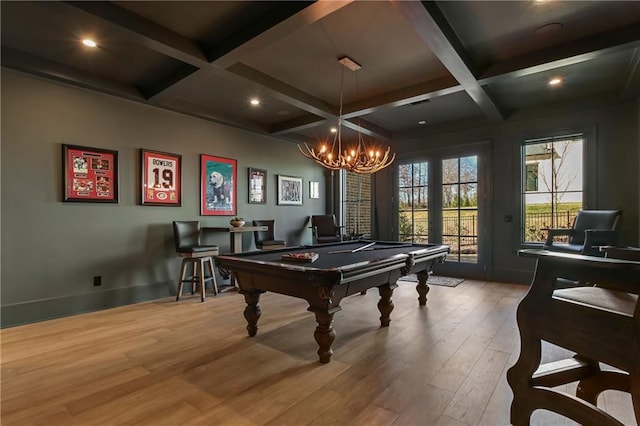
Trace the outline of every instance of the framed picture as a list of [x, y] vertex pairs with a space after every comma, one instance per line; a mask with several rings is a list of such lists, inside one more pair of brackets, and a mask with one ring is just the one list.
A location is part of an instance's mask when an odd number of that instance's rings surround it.
[[266, 177], [267, 173], [266, 170], [259, 169], [253, 168], [248, 168], [248, 180], [249, 184], [248, 193], [248, 202], [251, 204], [266, 204]]
[[142, 191], [141, 201], [142, 205], [167, 206], [173, 206], [177, 207], [181, 206], [181, 155], [141, 149], [141, 168], [142, 174], [141, 187]]
[[201, 194], [201, 215], [236, 215], [236, 188], [237, 184], [236, 173], [237, 164], [236, 160], [201, 154], [200, 159], [200, 170], [201, 180], [200, 184]]
[[282, 175], [278, 175], [278, 205], [302, 205], [303, 203], [302, 178]]
[[118, 151], [63, 144], [62, 145], [63, 200], [63, 202], [85, 202], [118, 203]]
[[319, 197], [319, 182], [310, 181], [309, 184], [309, 198], [312, 199], [318, 199]]

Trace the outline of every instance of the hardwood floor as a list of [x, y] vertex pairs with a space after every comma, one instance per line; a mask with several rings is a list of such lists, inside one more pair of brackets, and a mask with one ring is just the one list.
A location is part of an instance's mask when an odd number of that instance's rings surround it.
[[[200, 302], [198, 295], [177, 301], [170, 298], [1, 330], [1, 425], [111, 425], [124, 424], [177, 425], [508, 425], [511, 394], [504, 373], [514, 363], [519, 351], [515, 315], [516, 304], [528, 289], [524, 286], [466, 280], [456, 288], [431, 286], [427, 307], [419, 308], [414, 283], [402, 282], [392, 297], [395, 305], [390, 328], [379, 328], [376, 290], [344, 299], [333, 323], [337, 333], [331, 364], [317, 362], [314, 316], [306, 311], [306, 301], [268, 293], [262, 296], [258, 336], [250, 338], [246, 336], [243, 297], [231, 291]], [[629, 396], [608, 390], [600, 403], [625, 424], [635, 424]], [[535, 412], [533, 425], [569, 425], [574, 423], [547, 412]], [[547, 345], [544, 356], [548, 361], [563, 356], [562, 350]]]

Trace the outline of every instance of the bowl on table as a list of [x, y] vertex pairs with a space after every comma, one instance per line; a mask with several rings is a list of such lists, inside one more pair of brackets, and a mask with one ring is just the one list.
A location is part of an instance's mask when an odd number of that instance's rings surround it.
[[243, 219], [235, 219], [235, 218], [230, 220], [230, 224], [234, 227], [241, 227], [245, 225], [245, 220]]

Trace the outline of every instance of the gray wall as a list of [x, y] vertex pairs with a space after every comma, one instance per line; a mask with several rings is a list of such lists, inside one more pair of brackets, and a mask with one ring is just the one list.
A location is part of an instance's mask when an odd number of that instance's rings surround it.
[[[621, 244], [639, 246], [639, 192], [638, 159], [640, 154], [639, 105], [636, 100], [605, 107], [560, 106], [556, 111], [526, 111], [512, 117], [502, 125], [470, 128], [466, 130], [450, 130], [404, 141], [398, 149], [399, 162], [428, 157], [434, 150], [458, 147], [462, 145], [489, 142], [487, 175], [490, 185], [487, 195], [488, 222], [485, 226], [492, 231], [488, 249], [486, 278], [502, 281], [530, 282], [533, 264], [530, 260], [517, 257], [516, 252], [520, 248], [518, 220], [520, 213], [519, 173], [520, 167], [520, 147], [523, 140], [577, 131], [584, 132], [587, 139], [587, 156], [594, 167], [588, 170], [587, 183], [587, 207], [594, 209], [622, 209], [623, 217]], [[388, 209], [378, 208], [379, 238], [392, 238], [391, 230], [394, 225], [394, 217]], [[377, 200], [391, 192], [391, 175], [396, 172], [396, 168], [376, 175]], [[503, 217], [508, 214], [514, 216], [514, 222], [505, 223]]]
[[[229, 217], [199, 216], [199, 153], [238, 159], [238, 214], [246, 219], [275, 218], [278, 234], [291, 245], [312, 242], [306, 219], [312, 214], [331, 210], [324, 197], [331, 182], [326, 171], [300, 155], [294, 144], [128, 101], [46, 81], [10, 70], [2, 69], [1, 272], [1, 325], [7, 326], [174, 295], [179, 262], [174, 253], [170, 221], [199, 219], [204, 225], [227, 226]], [[584, 131], [588, 139], [588, 156], [595, 162], [595, 172], [589, 178], [588, 208], [618, 208], [624, 210], [623, 244], [638, 245], [640, 200], [638, 164], [640, 157], [640, 107], [636, 101], [605, 107], [585, 107], [576, 112], [544, 110], [515, 115], [502, 125], [441, 131], [424, 137], [407, 138], [394, 146], [400, 161], [428, 156], [432, 150], [485, 142], [488, 149], [488, 218], [489, 239], [487, 273], [489, 279], [524, 283], [529, 282], [534, 264], [515, 255], [519, 247], [517, 222], [504, 223], [504, 214], [519, 215], [519, 144], [525, 139], [572, 131]], [[120, 204], [61, 203], [61, 143], [119, 150]], [[183, 156], [183, 208], [139, 206], [139, 148], [179, 153]], [[377, 238], [393, 239], [393, 214], [389, 199], [396, 167], [391, 167], [375, 175], [376, 220]], [[304, 206], [276, 206], [276, 174], [299, 176], [304, 180]], [[267, 205], [247, 204], [247, 167], [265, 168], [268, 172]], [[321, 199], [312, 201], [308, 198], [308, 180], [320, 181]], [[229, 244], [227, 234], [211, 235], [208, 240], [226, 250]], [[93, 288], [92, 277], [101, 274], [104, 285]], [[253, 247], [252, 235], [244, 235], [244, 246]]]
[[[321, 195], [325, 190], [325, 171], [301, 156], [294, 144], [109, 96], [52, 83], [7, 69], [2, 69], [2, 172], [1, 287], [2, 326], [61, 316], [175, 294], [179, 262], [175, 255], [171, 225], [172, 220], [200, 220], [202, 225], [227, 226], [230, 216], [199, 216], [199, 153], [236, 159], [238, 168], [238, 214], [247, 220], [275, 218], [277, 235], [292, 245], [311, 242], [311, 233], [306, 222], [309, 215], [326, 211], [324, 199], [308, 199], [308, 180], [320, 181]], [[116, 204], [61, 203], [61, 143], [119, 150], [120, 203]], [[139, 148], [151, 149], [181, 154], [183, 161], [183, 207], [139, 206]], [[276, 182], [278, 173], [303, 177], [304, 206], [276, 206]], [[267, 205], [247, 204], [247, 167], [267, 169]], [[228, 250], [229, 238], [226, 233], [207, 236], [208, 241]], [[243, 246], [253, 248], [253, 236], [246, 233]], [[102, 276], [102, 287], [93, 287], [93, 276]]]

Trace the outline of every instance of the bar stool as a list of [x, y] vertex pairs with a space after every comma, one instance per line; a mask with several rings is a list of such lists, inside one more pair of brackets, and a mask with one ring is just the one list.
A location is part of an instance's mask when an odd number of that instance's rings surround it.
[[[219, 254], [218, 246], [212, 245], [202, 245], [200, 241], [200, 221], [173, 221], [174, 240], [178, 257], [182, 258], [176, 301], [180, 300], [185, 282], [191, 283], [191, 294], [195, 293], [196, 284], [199, 284], [201, 300], [203, 303], [205, 299], [205, 288], [206, 282], [211, 280], [214, 294], [218, 294], [217, 286], [214, 269], [213, 256]], [[205, 270], [205, 264], [207, 265], [210, 273], [210, 277], [206, 277]], [[189, 268], [192, 274], [187, 277]]]
[[[585, 425], [623, 426], [620, 422], [596, 404], [598, 397], [603, 391], [611, 389], [630, 393], [636, 420], [640, 422], [640, 309], [638, 294], [640, 277], [640, 250], [635, 248], [611, 248], [606, 251], [608, 258], [560, 253], [543, 250], [520, 250], [519, 255], [538, 259], [532, 287], [517, 308], [517, 318], [521, 347], [518, 361], [507, 371], [507, 380], [514, 396], [511, 406], [511, 424], [515, 426], [529, 425], [532, 412], [541, 409], [552, 411]], [[575, 353], [573, 358], [540, 365], [542, 341], [546, 341]], [[597, 284], [563, 289], [556, 289], [558, 277], [565, 277], [580, 282]], [[558, 387], [571, 382], [578, 382], [575, 396], [564, 392]], [[601, 370], [601, 363], [616, 368]]]

